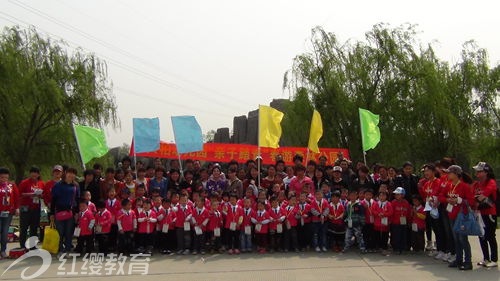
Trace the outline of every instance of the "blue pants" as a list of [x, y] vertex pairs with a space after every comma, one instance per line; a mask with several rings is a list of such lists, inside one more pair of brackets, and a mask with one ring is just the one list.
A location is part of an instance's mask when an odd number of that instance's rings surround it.
[[[459, 234], [453, 231], [453, 237], [455, 245], [455, 248], [456, 260], [458, 264], [469, 263], [471, 262], [471, 247], [468, 240], [468, 236], [467, 235]], [[450, 220], [450, 225], [452, 229], [453, 227], [455, 220]]]
[[360, 250], [364, 251], [366, 249], [362, 233], [362, 229], [361, 225], [356, 227], [348, 228], [346, 229], [345, 238], [345, 248], [346, 250], [350, 248], [354, 243], [354, 242], [351, 237], [356, 237]]
[[241, 231], [240, 234], [240, 238], [241, 250], [244, 251], [252, 251], [252, 235], [246, 235], [244, 231]]
[[59, 249], [59, 253], [60, 252], [66, 253], [71, 251], [72, 247], [72, 240], [74, 229], [74, 222], [73, 218], [63, 221], [55, 220], [56, 230], [57, 228], [60, 238]]
[[5, 253], [7, 245], [8, 241], [8, 235], [10, 224], [12, 220], [12, 215], [7, 216], [9, 217], [1, 217], [0, 220], [0, 241], [1, 247], [0, 251]]
[[326, 233], [327, 227], [326, 229], [326, 224], [319, 222], [314, 222], [313, 224], [312, 222], [313, 228], [313, 239], [312, 243], [314, 248], [317, 247], [321, 247], [319, 248], [325, 247], [327, 246], [326, 239]]

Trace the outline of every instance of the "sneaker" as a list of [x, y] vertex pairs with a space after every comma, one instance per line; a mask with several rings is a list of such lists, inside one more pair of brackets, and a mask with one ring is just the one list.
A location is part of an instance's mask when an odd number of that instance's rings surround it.
[[435, 251], [437, 250], [437, 244], [434, 240], [432, 250]]
[[444, 252], [440, 251], [433, 257], [437, 260], [441, 260], [445, 254]]
[[190, 254], [190, 250], [188, 249], [187, 249], [183, 251], [183, 255], [189, 255]]
[[233, 254], [233, 250], [231, 248], [229, 251], [228, 249], [228, 254], [232, 255]]
[[320, 249], [324, 252], [327, 252], [328, 251], [326, 247], [322, 247], [322, 249]]
[[317, 252], [321, 252], [321, 251], [320, 247], [316, 247], [315, 250]]
[[450, 263], [456, 260], [456, 255], [450, 255], [447, 261], [448, 262]]
[[6, 252], [4, 251], [3, 250], [0, 254], [0, 257], [3, 258], [7, 258], [8, 256]]
[[455, 260], [454, 262], [450, 263], [449, 263], [448, 267], [453, 268], [459, 268], [463, 265], [461, 264], [460, 264]]
[[441, 260], [445, 262], [447, 262], [450, 258], [451, 254], [449, 253], [445, 253], [447, 254], [442, 255]]
[[240, 254], [240, 250], [239, 249], [235, 249], [234, 252], [234, 254]]
[[439, 252], [432, 250], [433, 251], [429, 251], [427, 254], [427, 256], [431, 257], [435, 257]]
[[425, 248], [425, 250], [430, 251], [432, 250], [433, 246], [433, 242], [429, 240], [430, 241], [427, 241]]
[[489, 261], [484, 265], [487, 269], [488, 268], [498, 267], [498, 266], [497, 262]]
[[479, 266], [486, 266], [486, 264], [487, 264], [491, 261], [485, 260], [481, 261], [476, 264]]
[[386, 250], [382, 250], [382, 255], [385, 256], [390, 256], [390, 251]]
[[205, 251], [201, 251], [200, 253], [201, 255], [205, 255], [207, 253]]
[[365, 249], [360, 249], [360, 253], [362, 254], [366, 254], [367, 252], [367, 250]]
[[193, 251], [192, 253], [193, 255], [197, 255], [199, 253], [197, 251]]

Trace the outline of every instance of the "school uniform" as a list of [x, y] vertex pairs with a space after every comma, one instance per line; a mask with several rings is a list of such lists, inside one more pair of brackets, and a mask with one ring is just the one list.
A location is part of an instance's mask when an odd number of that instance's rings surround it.
[[114, 198], [116, 199], [108, 199], [105, 201], [106, 205], [106, 209], [110, 212], [111, 216], [111, 229], [108, 236], [108, 244], [109, 248], [111, 251], [115, 249], [117, 245], [117, 237], [118, 233], [117, 220], [116, 218], [118, 213], [122, 208], [121, 203], [118, 199]]
[[267, 248], [267, 241], [269, 229], [269, 223], [271, 218], [268, 212], [264, 210], [262, 211], [258, 210], [252, 218], [251, 220], [255, 227], [255, 236], [258, 249], [259, 247], [262, 254], [263, 251], [264, 253]]
[[312, 218], [311, 219], [313, 227], [313, 240], [312, 242], [313, 246], [316, 250], [321, 249], [326, 250], [326, 228], [325, 219], [328, 215], [329, 211], [329, 204], [327, 200], [323, 199], [318, 201], [316, 199], [310, 202]]
[[243, 218], [242, 223], [240, 227], [240, 239], [241, 247], [240, 247], [242, 252], [250, 252], [253, 250], [252, 239], [252, 234], [253, 232], [252, 227], [252, 223], [251, 218], [255, 216], [255, 212], [256, 211], [251, 208], [244, 208], [243, 211]]
[[285, 227], [284, 236], [284, 247], [285, 251], [289, 250], [293, 250], [298, 251], [299, 249], [297, 230], [298, 221], [296, 216], [300, 208], [297, 205], [293, 206], [287, 205], [286, 207], [282, 207], [283, 212], [285, 217], [284, 223]]
[[376, 201], [372, 199], [368, 200], [365, 199], [361, 201], [365, 211], [365, 224], [363, 227], [363, 235], [365, 242], [367, 251], [371, 251], [376, 250], [376, 241], [375, 237], [376, 235], [374, 227], [374, 217], [372, 209], [375, 202]]
[[77, 245], [74, 251], [78, 253], [83, 253], [84, 249], [86, 253], [91, 253], [94, 247], [93, 238], [93, 229], [95, 222], [94, 216], [88, 208], [84, 211], [78, 213], [77, 222], [77, 226], [79, 230], [79, 234], [77, 240]]
[[193, 209], [192, 222], [194, 229], [194, 235], [193, 252], [195, 253], [197, 252], [203, 254], [205, 253], [206, 227], [209, 221], [209, 211], [204, 207], [202, 208], [197, 208]]
[[212, 252], [220, 250], [221, 246], [221, 236], [222, 232], [221, 231], [223, 227], [223, 216], [221, 212], [217, 210], [211, 210], [209, 213], [209, 220], [207, 226], [207, 233], [209, 250]]
[[118, 238], [118, 246], [119, 252], [126, 254], [132, 253], [134, 249], [134, 233], [137, 228], [137, 221], [135, 212], [132, 210], [127, 211], [123, 209], [117, 213], [116, 218], [117, 225], [119, 233]]
[[283, 237], [284, 227], [283, 223], [285, 219], [286, 215], [283, 210], [279, 206], [275, 208], [272, 207], [269, 212], [271, 218], [271, 222], [269, 224], [269, 234], [270, 248], [272, 252], [272, 250], [281, 251], [283, 248]]
[[154, 245], [154, 233], [156, 230], [157, 216], [155, 211], [151, 210], [143, 210], [137, 214], [137, 222], [138, 228], [137, 232], [138, 236], [138, 245], [141, 250], [146, 250], [149, 254], [152, 250]]
[[333, 246], [334, 250], [339, 251], [342, 249], [346, 230], [346, 226], [343, 219], [345, 210], [344, 206], [340, 202], [336, 203], [338, 204], [330, 203], [329, 208], [330, 209], [328, 217], [329, 218], [328, 223], [329, 223], [328, 228], [330, 236], [330, 245]]
[[223, 212], [225, 215], [225, 223], [224, 228], [227, 229], [228, 238], [227, 242], [227, 246], [229, 250], [238, 250], [240, 245], [239, 237], [240, 235], [240, 227], [243, 220], [243, 209], [237, 205], [229, 205], [227, 208], [227, 212]]
[[96, 219], [95, 228], [95, 239], [98, 244], [99, 253], [108, 254], [108, 244], [109, 234], [111, 230], [112, 215], [110, 211], [106, 209], [102, 211], [98, 211], [95, 215], [95, 221]]
[[408, 240], [408, 231], [409, 233], [408, 222], [410, 221], [411, 207], [406, 199], [398, 200], [394, 199], [391, 203], [393, 209], [393, 213], [391, 219], [391, 243], [393, 247], [393, 250], [402, 253], [402, 251], [407, 250]]
[[310, 244], [312, 240], [311, 216], [310, 212], [312, 207], [306, 202], [300, 203], [299, 201], [298, 206], [297, 218], [299, 223], [297, 227], [299, 245], [302, 250], [305, 250]]
[[412, 212], [411, 219], [411, 245], [414, 252], [420, 251], [424, 251], [425, 242], [424, 233], [426, 229], [426, 213], [424, 210], [424, 206], [420, 205], [421, 206], [414, 206], [413, 208], [414, 212]]
[[169, 254], [177, 248], [176, 229], [175, 227], [176, 223], [176, 214], [175, 209], [171, 207], [167, 209], [163, 207], [164, 214], [163, 218], [159, 222], [160, 234], [159, 239], [160, 243], [160, 247], [162, 254]]
[[187, 204], [184, 206], [180, 205], [175, 209], [176, 216], [176, 220], [175, 224], [177, 243], [177, 248], [179, 255], [183, 250], [185, 254], [188, 253], [191, 247], [191, 229], [192, 207]]
[[161, 249], [160, 241], [161, 233], [161, 222], [163, 219], [165, 215], [165, 211], [162, 205], [158, 206], [153, 206], [152, 209], [156, 214], [157, 218], [157, 221], [155, 226], [155, 230], [153, 234], [154, 248], [159, 249]]
[[388, 248], [389, 233], [392, 214], [393, 214], [392, 204], [387, 201], [381, 202], [383, 201], [376, 201], [372, 207], [372, 212], [374, 216], [374, 229], [376, 233], [375, 239], [376, 248], [378, 249], [387, 250]]

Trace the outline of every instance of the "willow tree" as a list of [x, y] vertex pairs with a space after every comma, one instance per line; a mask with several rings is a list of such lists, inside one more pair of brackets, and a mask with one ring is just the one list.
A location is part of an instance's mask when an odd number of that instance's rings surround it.
[[3, 29], [0, 40], [0, 164], [13, 167], [18, 181], [23, 177], [27, 167], [33, 164], [45, 166], [64, 161], [71, 163], [78, 159], [75, 138], [73, 137], [72, 124], [76, 122], [95, 126], [118, 125], [115, 101], [107, 74], [106, 64], [92, 54], [87, 54], [80, 50], [70, 53], [63, 42], [57, 41], [42, 37], [35, 29], [23, 30], [17, 27]]
[[[365, 40], [340, 42], [334, 33], [327, 32], [320, 27], [313, 28], [310, 45], [311, 50], [294, 58], [292, 69], [285, 74], [284, 88], [289, 90], [292, 96], [292, 103], [305, 104], [302, 95], [306, 92], [311, 106], [315, 107], [323, 116], [324, 134], [319, 146], [347, 147], [355, 159], [362, 159], [358, 107], [366, 108], [381, 115], [381, 130], [382, 140], [376, 149], [368, 151], [368, 161], [381, 161], [385, 163], [400, 164], [406, 160], [422, 163], [438, 159], [446, 155], [456, 157], [461, 163], [468, 164], [478, 157], [499, 164], [497, 153], [487, 154], [498, 148], [499, 119], [498, 96], [500, 87], [499, 67], [490, 68], [486, 50], [479, 48], [471, 41], [464, 44], [460, 61], [452, 65], [438, 58], [430, 44], [423, 44], [418, 40], [414, 25], [406, 25], [395, 28], [379, 24], [366, 34]], [[293, 123], [295, 118], [310, 120], [310, 115], [295, 115], [283, 121]], [[288, 132], [284, 130], [284, 138], [288, 137]]]

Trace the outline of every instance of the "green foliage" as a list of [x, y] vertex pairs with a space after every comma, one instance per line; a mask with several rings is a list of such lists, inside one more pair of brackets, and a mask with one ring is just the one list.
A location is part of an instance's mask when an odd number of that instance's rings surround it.
[[22, 30], [17, 27], [4, 29], [0, 37], [0, 98], [2, 105], [0, 109], [0, 155], [2, 160], [0, 164], [12, 166], [15, 170], [16, 180], [21, 180], [28, 165], [49, 166], [56, 162], [79, 163], [77, 148], [72, 129], [72, 123], [86, 124], [91, 126], [118, 125], [115, 102], [107, 75], [106, 65], [92, 54], [85, 54], [79, 50], [69, 55], [62, 42], [54, 42], [39, 35], [34, 29]]
[[[284, 121], [284, 142], [290, 145], [304, 145], [305, 143], [290, 126], [299, 122], [309, 123], [313, 106], [322, 114], [324, 133], [320, 146], [349, 148], [353, 159], [362, 159], [358, 111], [359, 106], [382, 116], [380, 125], [382, 140], [374, 150], [368, 151], [368, 162], [378, 161], [387, 164], [399, 165], [407, 160], [419, 163], [438, 160], [444, 156], [453, 156], [465, 167], [479, 160], [488, 161], [494, 166], [499, 167], [499, 117], [498, 96], [500, 88], [500, 66], [490, 68], [486, 51], [469, 42], [464, 44], [460, 61], [452, 65], [438, 58], [431, 45], [421, 46], [414, 26], [406, 25], [394, 28], [379, 24], [366, 34], [366, 41], [355, 41], [339, 42], [335, 34], [324, 31], [320, 26], [312, 30], [311, 51], [297, 56], [290, 71], [285, 74], [284, 85], [294, 96], [288, 108], [305, 106], [302, 111], [297, 110]], [[302, 133], [307, 140], [308, 129]], [[307, 101], [303, 99], [306, 92]]]

